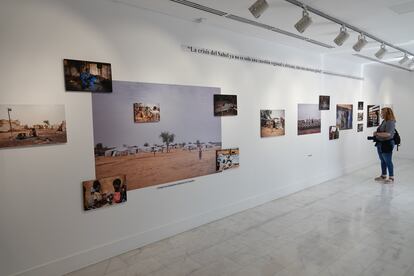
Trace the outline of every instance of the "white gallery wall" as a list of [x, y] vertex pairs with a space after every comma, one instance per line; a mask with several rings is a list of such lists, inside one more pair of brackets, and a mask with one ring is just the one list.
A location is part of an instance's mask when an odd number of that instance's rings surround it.
[[[364, 129], [364, 133], [356, 133], [356, 107], [358, 100], [369, 104], [379, 104], [389, 101], [399, 108], [398, 115], [409, 110], [404, 104], [413, 99], [404, 83], [392, 80], [400, 74], [392, 74], [388, 83], [378, 87], [376, 76], [382, 69], [365, 69], [367, 80], [363, 81], [271, 66], [191, 54], [180, 49], [182, 44], [192, 45], [305, 66], [325, 69], [341, 73], [362, 76], [362, 67], [347, 62], [300, 51], [253, 38], [246, 37], [207, 25], [184, 21], [142, 9], [109, 1], [95, 0], [3, 0], [0, 4], [0, 58], [1, 104], [65, 104], [68, 136], [68, 143], [63, 145], [7, 149], [0, 150], [0, 275], [59, 275], [248, 208], [339, 176], [377, 161], [372, 142], [365, 141], [371, 130]], [[63, 58], [107, 62], [112, 63], [113, 80], [220, 87], [223, 94], [238, 94], [239, 116], [222, 118], [223, 147], [240, 147], [240, 168], [222, 173], [196, 178], [194, 182], [161, 190], [152, 187], [130, 191], [127, 204], [86, 213], [82, 209], [82, 195], [81, 182], [95, 177], [91, 95], [87, 93], [64, 92]], [[297, 136], [297, 103], [318, 103], [318, 95], [331, 95], [331, 111], [322, 111], [322, 134]], [[286, 136], [260, 139], [259, 109], [286, 109]], [[329, 125], [335, 125], [336, 103], [343, 104], [354, 104], [354, 129], [341, 132], [338, 141], [328, 141]], [[393, 94], [388, 85], [404, 91], [400, 94]], [[414, 152], [411, 145], [406, 148]]]

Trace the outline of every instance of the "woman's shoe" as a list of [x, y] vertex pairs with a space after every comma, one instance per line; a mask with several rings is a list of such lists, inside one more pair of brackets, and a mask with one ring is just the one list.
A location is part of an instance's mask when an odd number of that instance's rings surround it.
[[386, 176], [381, 175], [381, 176], [375, 178], [374, 180], [377, 181], [382, 181], [386, 180]]
[[382, 183], [387, 184], [393, 184], [394, 182], [394, 178], [389, 178], [382, 181], [384, 182]]

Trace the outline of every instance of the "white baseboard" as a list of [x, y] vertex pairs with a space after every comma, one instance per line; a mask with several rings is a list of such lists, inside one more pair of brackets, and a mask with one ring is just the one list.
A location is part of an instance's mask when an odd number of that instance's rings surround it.
[[94, 248], [76, 253], [29, 269], [10, 276], [51, 276], [62, 275], [118, 255], [146, 245], [175, 235], [219, 219], [288, 195], [319, 184], [373, 164], [377, 160], [369, 160], [352, 165], [339, 170], [299, 181], [273, 191], [247, 198], [238, 202], [187, 218], [153, 229], [104, 244]]

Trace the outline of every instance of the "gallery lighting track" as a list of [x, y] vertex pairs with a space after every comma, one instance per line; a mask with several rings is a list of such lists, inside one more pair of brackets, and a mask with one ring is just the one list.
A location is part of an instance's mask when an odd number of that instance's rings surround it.
[[399, 69], [404, 70], [410, 72], [414, 72], [414, 70], [401, 66], [384, 61], [380, 60], [374, 58], [359, 54], [352, 54], [355, 56], [364, 59], [374, 62], [380, 63], [384, 65], [385, 65]]
[[408, 51], [391, 43], [381, 39], [357, 27], [347, 23], [341, 20], [327, 14], [317, 9], [296, 0], [284, 0], [292, 4], [302, 8], [306, 11], [317, 15], [335, 23], [339, 24], [342, 32], [345, 28], [352, 30], [360, 34], [358, 41], [353, 47], [355, 51], [359, 51], [365, 46], [366, 42], [366, 37], [376, 41], [381, 44], [381, 49], [385, 49], [385, 46], [395, 49], [401, 52], [406, 55], [414, 56], [414, 53]]
[[334, 48], [333, 46], [316, 40], [283, 30], [270, 25], [265, 24], [252, 20], [242, 17], [228, 13], [215, 9], [193, 2], [185, 0], [169, 0], [173, 2], [206, 12], [242, 23], [261, 28], [266, 30], [271, 31], [287, 36], [307, 42], [322, 47], [330, 49]]

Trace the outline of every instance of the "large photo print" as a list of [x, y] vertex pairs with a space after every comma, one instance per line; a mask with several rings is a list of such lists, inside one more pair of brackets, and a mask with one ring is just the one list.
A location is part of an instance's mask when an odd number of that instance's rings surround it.
[[[212, 111], [212, 103], [214, 95], [221, 93], [219, 88], [156, 84], [115, 81], [113, 83], [114, 91], [110, 94], [92, 94], [95, 153], [96, 179], [118, 175], [125, 175], [128, 182], [128, 190], [137, 189], [214, 173], [216, 172], [216, 150], [221, 149], [221, 117], [215, 117]], [[131, 114], [132, 105], [137, 102], [146, 103], [155, 103], [161, 107], [159, 116], [163, 118], [156, 123], [148, 124], [137, 124]]]

